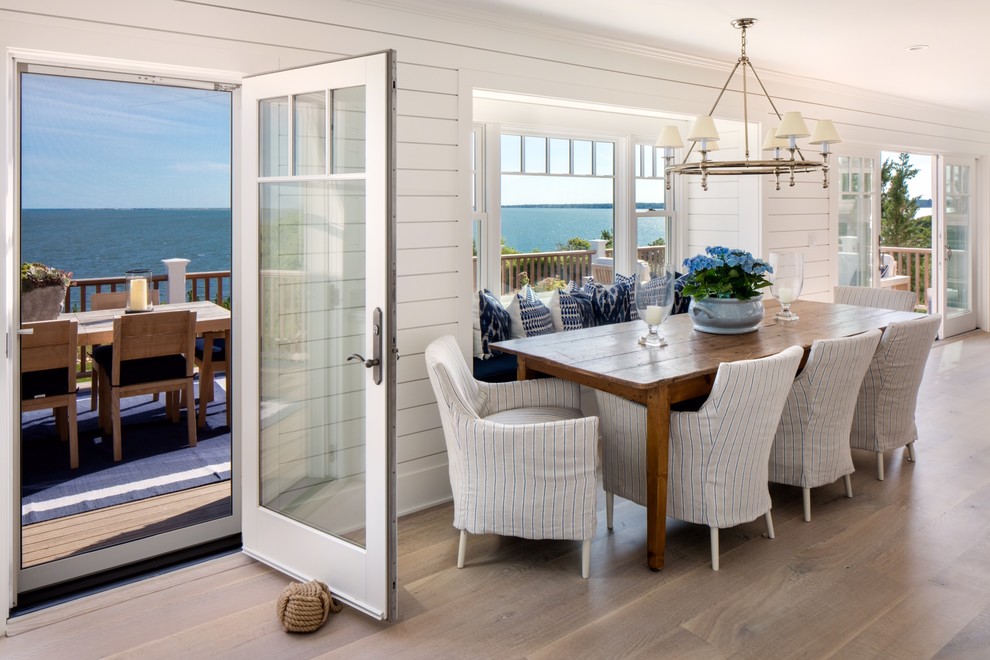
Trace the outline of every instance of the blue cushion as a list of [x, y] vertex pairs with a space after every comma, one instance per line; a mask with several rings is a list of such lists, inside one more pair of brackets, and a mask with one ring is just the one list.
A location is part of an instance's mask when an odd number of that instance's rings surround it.
[[[224, 362], [226, 359], [226, 354], [225, 339], [221, 338], [214, 338], [212, 345], [212, 362]], [[203, 358], [205, 343], [205, 339], [201, 338], [197, 338], [195, 342], [195, 355], [197, 359], [202, 360]]]
[[626, 285], [629, 289], [629, 320], [638, 320], [638, 310], [635, 297], [635, 288], [636, 280], [635, 276], [627, 276], [616, 273], [614, 277], [614, 283]]
[[552, 333], [554, 329], [549, 308], [530, 291], [527, 295], [521, 293], [517, 295], [520, 312], [520, 316], [522, 327], [527, 337]]
[[[127, 360], [121, 362], [120, 386], [126, 386], [149, 382], [182, 378], [186, 378], [186, 358], [181, 355], [168, 355], [141, 359]], [[93, 349], [93, 359], [110, 378], [112, 372], [113, 360], [113, 345], [104, 345]]]
[[601, 284], [591, 284], [592, 291], [591, 299], [595, 317], [598, 325], [618, 323], [630, 320], [630, 289], [626, 284], [616, 283], [609, 287]]
[[489, 343], [507, 340], [511, 338], [511, 323], [509, 314], [502, 306], [500, 300], [490, 291], [485, 289], [479, 292], [479, 304], [482, 351], [486, 358], [492, 356], [493, 352], [489, 347]]
[[23, 373], [21, 380], [21, 399], [31, 399], [43, 396], [54, 396], [67, 394], [69, 379], [68, 368], [63, 367]]
[[473, 362], [474, 367], [473, 371], [475, 379], [486, 382], [508, 382], [517, 380], [517, 359], [515, 355], [499, 353], [491, 358], [483, 360], [475, 358]]

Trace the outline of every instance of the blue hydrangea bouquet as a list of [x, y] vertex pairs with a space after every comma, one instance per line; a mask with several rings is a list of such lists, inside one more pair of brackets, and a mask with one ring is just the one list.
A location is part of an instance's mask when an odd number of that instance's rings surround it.
[[760, 289], [770, 286], [770, 282], [765, 278], [766, 274], [772, 273], [772, 269], [768, 263], [760, 259], [755, 259], [750, 252], [718, 246], [708, 246], [704, 253], [685, 260], [684, 265], [688, 270], [688, 276], [685, 280], [682, 295], [698, 298], [733, 298], [741, 300], [747, 300], [760, 294]]

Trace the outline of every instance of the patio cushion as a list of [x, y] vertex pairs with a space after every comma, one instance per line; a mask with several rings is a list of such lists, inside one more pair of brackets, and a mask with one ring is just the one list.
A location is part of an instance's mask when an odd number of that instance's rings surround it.
[[69, 378], [68, 369], [64, 367], [23, 373], [21, 383], [21, 399], [31, 399], [43, 396], [53, 396], [67, 394]]
[[[222, 362], [226, 360], [225, 340], [221, 338], [213, 339], [212, 350], [212, 362]], [[205, 341], [202, 337], [195, 340], [195, 355], [197, 359], [202, 360], [205, 346]]]
[[[120, 385], [125, 386], [148, 382], [182, 378], [186, 378], [186, 358], [180, 354], [140, 359], [121, 361]], [[109, 376], [112, 372], [113, 364], [113, 345], [102, 345], [93, 350], [93, 359]]]

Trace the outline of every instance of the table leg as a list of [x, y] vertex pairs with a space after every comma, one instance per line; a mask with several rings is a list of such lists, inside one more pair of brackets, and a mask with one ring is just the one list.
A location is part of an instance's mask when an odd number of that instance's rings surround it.
[[531, 379], [535, 377], [535, 372], [529, 369], [523, 355], [517, 355], [517, 379], [521, 381]]
[[648, 565], [651, 570], [657, 571], [663, 568], [665, 545], [665, 526], [667, 503], [667, 488], [669, 459], [670, 390], [665, 384], [648, 391], [647, 398], [646, 459], [647, 481], [647, 539]]

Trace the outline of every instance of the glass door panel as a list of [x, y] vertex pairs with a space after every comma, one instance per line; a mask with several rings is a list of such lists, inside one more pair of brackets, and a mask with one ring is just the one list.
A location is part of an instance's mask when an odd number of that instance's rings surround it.
[[938, 233], [943, 243], [940, 253], [943, 266], [941, 312], [943, 316], [943, 336], [950, 336], [974, 329], [976, 325], [973, 301], [973, 278], [974, 268], [972, 234], [973, 198], [971, 191], [972, 162], [959, 159], [946, 158], [943, 169], [943, 201], [941, 229]]
[[874, 286], [874, 214], [876, 199], [873, 174], [875, 159], [870, 157], [850, 156], [839, 156], [838, 163], [840, 178], [838, 221], [838, 286]]

